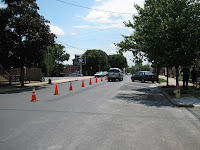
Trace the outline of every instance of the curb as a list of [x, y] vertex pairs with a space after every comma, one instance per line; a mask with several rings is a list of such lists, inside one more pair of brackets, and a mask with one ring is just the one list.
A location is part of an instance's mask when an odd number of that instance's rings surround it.
[[[30, 88], [31, 87], [35, 87], [33, 86], [40, 87], [45, 86], [58, 84], [72, 82], [77, 81], [81, 81], [78, 79], [72, 79], [74, 80], [64, 81], [60, 81], [59, 83], [59, 80], [55, 80], [50, 83], [52, 84], [50, 84], [47, 82], [37, 82], [34, 86], [34, 83], [31, 84], [33, 85], [29, 84], [28, 86], [26, 85], [23, 87], [18, 86], [11, 88], [8, 89], [3, 91], [0, 91], [0, 94], [5, 94], [5, 93], [17, 91]], [[39, 83], [41, 84], [36, 84]]]
[[184, 104], [176, 102], [173, 98], [170, 97], [168, 93], [166, 93], [159, 85], [161, 84], [156, 83], [157, 87], [159, 87], [163, 93], [171, 102], [172, 103], [177, 106], [182, 107], [194, 107], [194, 105], [192, 104]]

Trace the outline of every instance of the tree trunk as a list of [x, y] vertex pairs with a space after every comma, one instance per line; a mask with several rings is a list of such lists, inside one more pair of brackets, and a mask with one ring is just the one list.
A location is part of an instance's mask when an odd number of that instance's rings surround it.
[[169, 85], [169, 72], [168, 71], [169, 67], [167, 65], [167, 88]]
[[176, 86], [179, 86], [178, 78], [179, 76], [179, 69], [178, 71], [179, 67], [178, 66], [174, 67], [176, 68]]
[[21, 66], [21, 70], [20, 79], [21, 87], [24, 87], [24, 68], [25, 67]]

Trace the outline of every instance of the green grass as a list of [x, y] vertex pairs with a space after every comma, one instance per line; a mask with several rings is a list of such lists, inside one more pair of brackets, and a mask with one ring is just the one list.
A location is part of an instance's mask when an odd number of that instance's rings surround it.
[[167, 82], [165, 79], [159, 78], [159, 83], [166, 82]]

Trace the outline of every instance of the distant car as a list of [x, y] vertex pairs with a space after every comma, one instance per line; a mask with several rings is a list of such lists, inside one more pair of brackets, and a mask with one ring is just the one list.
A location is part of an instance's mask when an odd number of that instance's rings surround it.
[[102, 77], [103, 76], [103, 72], [101, 71], [99, 72], [97, 72], [94, 74], [95, 78], [98, 77]]
[[124, 80], [123, 79], [123, 72], [118, 68], [110, 68], [108, 72], [108, 82], [113, 81], [115, 81], [117, 79], [120, 81]]
[[93, 75], [96, 77], [102, 77], [107, 76], [108, 72], [106, 71], [99, 71], [101, 72], [97, 72]]
[[106, 71], [101, 72], [103, 73], [103, 76], [107, 76], [108, 74], [108, 72]]
[[131, 80], [134, 82], [136, 80], [138, 80], [144, 83], [146, 81], [151, 81], [153, 83], [156, 81], [158, 81], [158, 79], [156, 75], [151, 72], [147, 71], [140, 71], [135, 74], [131, 76]]

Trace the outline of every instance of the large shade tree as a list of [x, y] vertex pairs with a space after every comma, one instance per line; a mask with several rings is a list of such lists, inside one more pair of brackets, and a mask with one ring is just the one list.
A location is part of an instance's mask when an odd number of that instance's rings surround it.
[[99, 71], [101, 71], [108, 70], [109, 66], [108, 61], [108, 56], [105, 52], [101, 50], [94, 49], [92, 50], [88, 50], [81, 56], [86, 57], [86, 65], [83, 66], [83, 73], [89, 75], [95, 75], [93, 74]]
[[21, 75], [20, 79], [21, 83], [21, 86], [24, 86], [24, 66], [28, 67], [43, 61], [44, 56], [47, 46], [52, 45], [54, 42], [55, 35], [51, 33], [48, 24], [47, 26], [48, 21], [44, 19], [44, 17], [38, 14], [39, 7], [37, 5], [35, 0], [1, 0], [8, 6], [5, 8], [0, 8], [0, 19], [2, 23], [0, 27], [1, 31], [0, 55], [1, 53], [0, 59], [3, 58], [1, 62], [2, 66], [6, 64], [6, 61], [9, 62], [8, 66], [19, 67], [21, 68]]
[[127, 61], [126, 57], [122, 56], [124, 55], [118, 54], [112, 54], [114, 55], [109, 55], [109, 63], [111, 68], [118, 68], [122, 69], [127, 67]]
[[64, 72], [64, 67], [63, 63], [64, 61], [68, 61], [70, 56], [70, 54], [66, 53], [65, 48], [66, 47], [60, 44], [56, 44], [53, 46], [49, 46], [47, 49], [44, 59], [44, 71], [47, 72], [47, 76], [50, 76], [52, 74], [55, 76], [59, 76], [61, 75], [59, 74]]
[[129, 36], [124, 36], [124, 41], [117, 44], [120, 51], [132, 51], [134, 55], [136, 60], [141, 60], [144, 56], [147, 57], [150, 62], [163, 66], [175, 66], [177, 71], [176, 76], [178, 86], [178, 67], [181, 65], [190, 65], [197, 58], [199, 58], [200, 46], [200, 26], [199, 28], [200, 20], [200, 2], [193, 0], [181, 0], [177, 1], [171, 0], [146, 0], [145, 2], [144, 9], [136, 5], [135, 6], [138, 11], [138, 15], [133, 16], [133, 22], [129, 21], [125, 23], [126, 26], [134, 29], [134, 33]]

